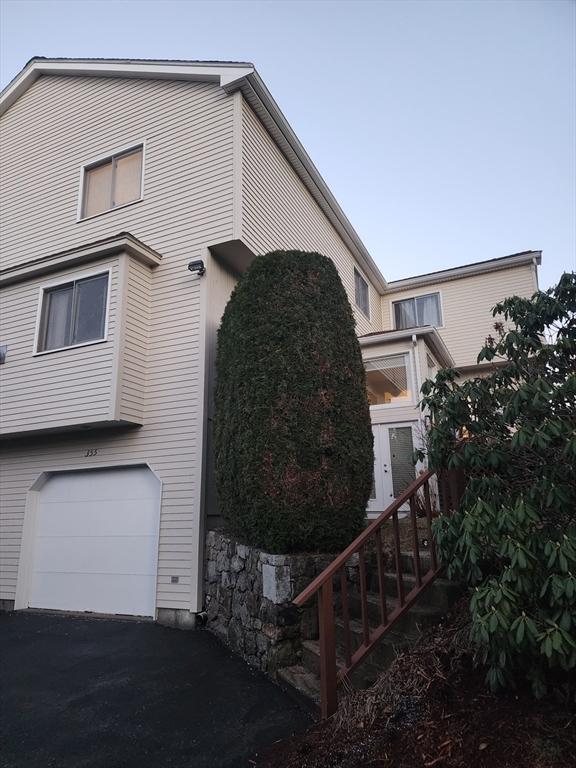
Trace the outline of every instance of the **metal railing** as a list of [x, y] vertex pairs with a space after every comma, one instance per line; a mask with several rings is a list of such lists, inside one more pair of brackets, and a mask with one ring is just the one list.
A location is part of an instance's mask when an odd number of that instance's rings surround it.
[[[422, 593], [436, 578], [440, 571], [432, 531], [432, 517], [439, 511], [449, 514], [458, 507], [464, 488], [464, 477], [458, 472], [445, 472], [435, 479], [436, 472], [428, 470], [423, 473], [384, 511], [320, 574], [295, 598], [294, 604], [301, 608], [317, 594], [320, 659], [321, 716], [325, 719], [337, 710], [337, 687], [344, 678], [368, 656], [380, 640], [418, 599]], [[353, 651], [349, 599], [349, 576], [351, 559], [357, 562], [362, 641], [357, 649]], [[377, 626], [370, 626], [366, 558], [377, 564], [377, 590], [379, 609], [379, 620]], [[410, 519], [408, 534], [412, 557], [412, 574], [414, 585], [407, 593], [403, 576], [403, 557], [400, 527], [400, 517]], [[339, 593], [344, 656], [343, 663], [337, 664], [335, 593]], [[419, 538], [418, 515], [426, 519], [428, 569], [423, 568]], [[394, 606], [386, 593], [386, 566], [394, 564], [396, 591]]]

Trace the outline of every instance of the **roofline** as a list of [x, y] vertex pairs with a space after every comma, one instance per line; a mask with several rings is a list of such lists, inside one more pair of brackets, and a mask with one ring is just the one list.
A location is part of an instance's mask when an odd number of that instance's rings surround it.
[[395, 341], [404, 340], [408, 338], [423, 338], [440, 362], [444, 367], [451, 368], [455, 366], [455, 362], [446, 345], [436, 328], [432, 326], [426, 326], [422, 327], [412, 328], [385, 332], [377, 332], [361, 336], [358, 340], [362, 348], [377, 344], [382, 344], [391, 341]]
[[118, 77], [169, 79], [215, 82], [229, 94], [239, 90], [263, 123], [317, 203], [355, 257], [367, 276], [382, 295], [388, 286], [384, 277], [280, 109], [252, 64], [228, 62], [193, 62], [145, 61], [109, 59], [101, 60], [79, 59], [55, 59], [33, 58], [0, 94], [0, 115], [4, 112], [42, 75]]
[[483, 261], [398, 280], [388, 282], [386, 294], [392, 293], [410, 288], [414, 288], [427, 285], [501, 270], [529, 264], [540, 265], [542, 251], [527, 251]]
[[345, 243], [354, 255], [362, 268], [381, 294], [386, 291], [387, 282], [351, 223], [344, 213], [339, 204], [259, 75], [255, 70], [239, 80], [229, 82], [224, 88], [228, 92], [240, 90], [254, 111], [270, 133]]
[[0, 287], [22, 282], [35, 277], [57, 271], [65, 267], [75, 266], [121, 252], [125, 252], [150, 267], [155, 267], [159, 265], [162, 257], [158, 252], [148, 246], [129, 232], [121, 232], [116, 235], [73, 248], [0, 270]]
[[221, 62], [195, 62], [191, 63], [181, 62], [110, 59], [51, 59], [40, 57], [34, 57], [25, 66], [0, 93], [0, 116], [42, 75], [56, 75], [168, 79], [216, 82], [222, 86], [230, 81], [244, 76], [255, 69], [250, 63]]

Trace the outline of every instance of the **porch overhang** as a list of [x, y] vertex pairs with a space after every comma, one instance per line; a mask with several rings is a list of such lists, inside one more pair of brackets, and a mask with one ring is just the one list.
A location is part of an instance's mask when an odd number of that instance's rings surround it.
[[455, 367], [455, 363], [453, 358], [436, 328], [432, 326], [422, 326], [424, 327], [411, 328], [399, 330], [377, 332], [358, 337], [361, 348], [366, 348], [373, 345], [396, 341], [400, 341], [408, 339], [418, 339], [422, 338], [430, 349], [442, 367], [449, 368]]

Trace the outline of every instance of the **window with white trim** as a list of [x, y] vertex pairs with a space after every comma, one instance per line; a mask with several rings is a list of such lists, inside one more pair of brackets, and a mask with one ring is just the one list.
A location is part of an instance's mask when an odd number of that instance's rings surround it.
[[386, 405], [401, 402], [410, 401], [412, 397], [409, 358], [409, 354], [397, 354], [370, 359], [364, 361], [366, 374], [366, 381], [369, 405]]
[[81, 218], [88, 218], [107, 211], [123, 206], [141, 199], [142, 193], [143, 146], [141, 145], [120, 153], [116, 154], [94, 164], [85, 166], [83, 170], [83, 194]]
[[440, 293], [432, 293], [398, 301], [393, 303], [395, 326], [396, 329], [403, 329], [415, 327], [428, 326], [438, 327], [442, 325], [440, 298]]
[[369, 287], [367, 282], [357, 269], [354, 267], [355, 304], [369, 319], [370, 314], [369, 299]]
[[44, 352], [104, 340], [106, 329], [106, 314], [109, 280], [109, 273], [105, 272], [46, 288], [42, 292], [40, 322], [37, 347], [36, 352]]

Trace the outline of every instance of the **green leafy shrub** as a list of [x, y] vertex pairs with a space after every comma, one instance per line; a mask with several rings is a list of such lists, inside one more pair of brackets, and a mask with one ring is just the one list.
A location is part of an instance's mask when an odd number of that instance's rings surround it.
[[276, 251], [257, 258], [238, 283], [225, 310], [218, 336], [216, 407], [214, 430], [216, 479], [220, 504], [229, 531], [241, 539], [272, 552], [335, 551], [347, 545], [362, 529], [372, 481], [373, 452], [371, 426], [365, 386], [365, 375], [350, 305], [334, 264], [318, 253]]
[[511, 297], [494, 307], [493, 315], [502, 315], [509, 327], [495, 323], [496, 337], [489, 337], [478, 359], [494, 363], [488, 376], [458, 383], [456, 371], [444, 370], [422, 387], [422, 407], [430, 409], [433, 425], [427, 437], [431, 466], [464, 468], [469, 478], [462, 506], [453, 519], [439, 518], [437, 529], [442, 560], [447, 564], [450, 574], [466, 578], [474, 587], [471, 603], [473, 635], [481, 661], [488, 665], [487, 680], [493, 689], [528, 678], [536, 695], [543, 695], [548, 687], [574, 682], [576, 656], [576, 273], [565, 273], [556, 287], [527, 299]]

